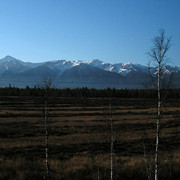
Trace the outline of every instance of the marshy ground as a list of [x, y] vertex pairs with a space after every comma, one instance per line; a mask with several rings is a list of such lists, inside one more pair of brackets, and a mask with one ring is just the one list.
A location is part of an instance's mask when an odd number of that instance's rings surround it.
[[[156, 120], [156, 109], [157, 101], [155, 99], [135, 98], [96, 98], [48, 97], [48, 121], [49, 143], [50, 171], [50, 178], [64, 180], [86, 180], [97, 179], [97, 172], [99, 167], [99, 173], [100, 180], [105, 180], [110, 179], [110, 128], [108, 124], [109, 116], [109, 104], [111, 104], [113, 117], [115, 139], [114, 146], [114, 180], [123, 179], [147, 179], [146, 169], [146, 165], [144, 157], [144, 149], [145, 151], [146, 159], [153, 167], [154, 161]], [[44, 99], [40, 97], [28, 96], [0, 96], [0, 179], [16, 179], [27, 180], [44, 179], [46, 174], [45, 163], [45, 140], [44, 117]], [[162, 116], [160, 142], [160, 175], [161, 179], [179, 179], [180, 173], [180, 99], [167, 99], [162, 110]]]

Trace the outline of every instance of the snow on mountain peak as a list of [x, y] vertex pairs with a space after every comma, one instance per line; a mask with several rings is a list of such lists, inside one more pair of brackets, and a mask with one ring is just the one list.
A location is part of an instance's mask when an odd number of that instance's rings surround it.
[[[22, 72], [29, 69], [38, 67], [39, 66], [47, 66], [53, 71], [55, 71], [59, 73], [60, 74], [69, 69], [75, 66], [83, 65], [90, 65], [106, 71], [113, 72], [120, 74], [123, 76], [125, 76], [130, 73], [135, 71], [138, 72], [147, 72], [147, 67], [139, 64], [132, 64], [131, 62], [123, 63], [112, 64], [104, 62], [100, 60], [96, 59], [89, 61], [73, 60], [75, 61], [65, 60], [57, 60], [40, 63], [32, 63], [24, 62], [14, 58], [14, 57], [8, 55], [2, 59], [0, 59], [0, 74], [4, 73], [6, 70], [10, 70], [17, 73]], [[179, 67], [167, 66], [166, 67], [167, 70], [172, 72], [173, 71], [175, 72], [180, 70], [180, 68]]]
[[3, 60], [11, 61], [12, 60], [18, 60], [13, 57], [8, 55], [4, 57]]
[[0, 64], [3, 65], [8, 66], [12, 66], [23, 63], [22, 61], [15, 59], [15, 58], [8, 55], [9, 56], [6, 56], [0, 60]]
[[88, 62], [88, 64], [90, 64], [96, 66], [96, 67], [101, 65], [103, 62], [97, 59], [95, 59], [93, 60]]
[[131, 65], [131, 62], [126, 62], [128, 63], [124, 63], [124, 66], [129, 65]]
[[76, 66], [82, 64], [80, 63], [84, 63], [82, 61], [78, 60], [74, 60], [72, 63], [74, 64], [71, 66]]
[[62, 65], [64, 65], [70, 62], [69, 60], [63, 60]]
[[128, 68], [132, 68], [133, 64], [132, 66], [132, 63], [128, 62], [121, 65], [124, 65], [122, 66]]

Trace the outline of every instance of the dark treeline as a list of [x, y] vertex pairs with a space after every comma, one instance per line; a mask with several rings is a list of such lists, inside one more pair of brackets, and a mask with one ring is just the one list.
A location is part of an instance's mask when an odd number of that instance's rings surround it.
[[[92, 98], [90, 97], [99, 98], [105, 98], [103, 97], [110, 98], [157, 98], [157, 90], [155, 89], [109, 89], [111, 88], [103, 89], [89, 89], [85, 87], [86, 88], [82, 88], [70, 89], [71, 88], [61, 89], [53, 88], [49, 89], [49, 96], [56, 97], [87, 97]], [[0, 89], [0, 96], [44, 96], [45, 92], [45, 90], [46, 89], [37, 87], [31, 88], [27, 86], [26, 88], [9, 87], [1, 88]], [[162, 90], [162, 94], [163, 92], [167, 98], [180, 98], [180, 89], [169, 89], [167, 90]]]

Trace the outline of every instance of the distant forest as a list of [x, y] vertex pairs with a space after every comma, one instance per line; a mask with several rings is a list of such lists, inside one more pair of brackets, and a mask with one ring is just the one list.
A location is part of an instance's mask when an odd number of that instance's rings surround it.
[[[155, 89], [109, 89], [111, 88], [104, 89], [98, 90], [100, 89], [89, 89], [85, 87], [83, 88], [70, 89], [68, 88], [64, 89], [50, 88], [48, 91], [48, 96], [53, 97], [78, 97], [97, 98], [157, 98], [157, 90]], [[34, 86], [34, 88], [29, 88], [31, 87], [26, 86], [26, 88], [20, 88], [8, 86], [10, 87], [0, 88], [0, 96], [35, 96], [39, 97], [45, 95], [45, 88], [42, 88]], [[180, 89], [162, 89], [162, 92], [166, 98], [180, 98]]]

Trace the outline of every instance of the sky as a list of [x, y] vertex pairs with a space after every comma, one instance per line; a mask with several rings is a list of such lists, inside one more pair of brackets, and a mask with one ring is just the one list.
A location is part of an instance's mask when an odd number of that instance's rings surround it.
[[123, 63], [128, 62], [146, 65], [150, 59], [147, 55], [147, 53], [153, 45], [152, 40], [158, 33], [159, 29], [164, 29], [167, 37], [172, 36], [172, 45], [168, 52], [168, 56], [170, 60], [170, 65], [180, 66], [180, 0], [0, 0], [0, 59], [9, 55], [26, 62], [39, 62], [64, 59], [69, 60], [83, 60], [88, 61], [96, 59], [111, 63]]

